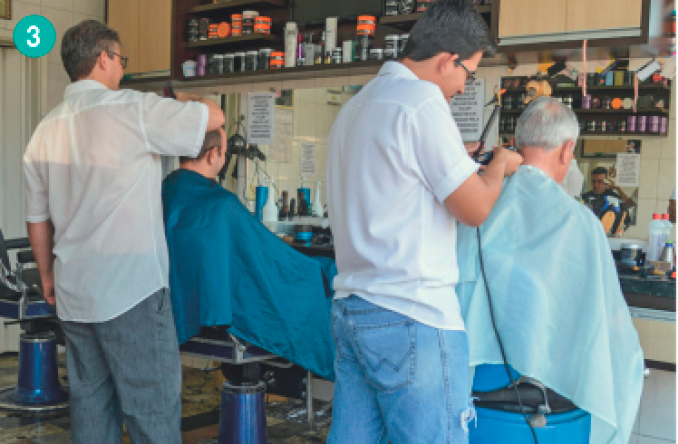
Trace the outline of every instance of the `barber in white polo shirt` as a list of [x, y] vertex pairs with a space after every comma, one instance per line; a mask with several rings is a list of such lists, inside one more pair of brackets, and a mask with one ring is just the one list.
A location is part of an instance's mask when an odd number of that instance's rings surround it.
[[68, 29], [63, 38], [61, 50], [62, 62], [72, 82], [66, 89], [63, 101], [42, 120], [32, 137], [24, 157], [27, 192], [28, 233], [38, 266], [46, 301], [55, 306], [66, 338], [73, 441], [77, 444], [120, 444], [123, 421], [133, 443], [180, 444], [181, 440], [181, 366], [168, 289], [168, 255], [162, 222], [160, 155], [197, 157], [206, 133], [224, 125], [224, 114], [213, 101], [183, 94], [178, 101], [136, 91], [118, 89], [127, 60], [120, 52], [118, 33], [101, 23], [90, 19]]
[[472, 79], [483, 53], [496, 49], [485, 23], [468, 0], [433, 3], [412, 30], [401, 60], [387, 62], [373, 80], [342, 108], [333, 126], [328, 141], [327, 180], [328, 208], [335, 245], [338, 273], [333, 283], [336, 294], [332, 312], [333, 331], [336, 349], [336, 383], [329, 443], [462, 443], [467, 441], [466, 427], [474, 412], [469, 399], [469, 361], [467, 341], [455, 291], [458, 275], [456, 252], [456, 223], [478, 226], [487, 218], [501, 191], [504, 177], [515, 172], [523, 159], [518, 154], [499, 148], [482, 176], [476, 174], [479, 166], [468, 156], [447, 102]]

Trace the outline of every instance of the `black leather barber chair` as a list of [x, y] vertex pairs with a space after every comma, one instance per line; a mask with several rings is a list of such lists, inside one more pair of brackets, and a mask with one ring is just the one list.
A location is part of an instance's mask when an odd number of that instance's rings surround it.
[[[0, 229], [0, 317], [11, 319], [5, 325], [18, 323], [22, 330], [20, 337], [18, 382], [16, 386], [0, 389], [0, 409], [33, 413], [42, 413], [60, 410], [68, 407], [68, 394], [61, 386], [58, 379], [57, 341], [62, 335], [54, 309], [46, 303], [42, 295], [40, 276], [27, 238], [5, 240]], [[16, 267], [11, 267], [8, 250], [21, 250], [16, 252]]]

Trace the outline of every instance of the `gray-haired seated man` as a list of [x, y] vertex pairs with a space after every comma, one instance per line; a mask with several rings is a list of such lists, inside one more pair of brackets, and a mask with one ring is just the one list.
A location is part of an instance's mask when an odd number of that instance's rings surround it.
[[[498, 334], [503, 344], [508, 363], [519, 375], [534, 378], [547, 388], [570, 401], [581, 411], [579, 436], [569, 435], [568, 443], [628, 443], [641, 397], [644, 367], [642, 351], [623, 296], [610, 250], [600, 223], [592, 212], [566, 194], [559, 185], [567, 173], [579, 133], [579, 126], [574, 112], [554, 99], [545, 97], [535, 100], [526, 108], [517, 125], [516, 144], [524, 160], [518, 172], [507, 181], [500, 197], [488, 220], [478, 230], [459, 225], [457, 255], [460, 259], [460, 282], [456, 288], [469, 339], [471, 366], [476, 367], [475, 390], [487, 364], [501, 364], [501, 374], [507, 380], [488, 302], [490, 296]], [[470, 443], [505, 442], [507, 427], [484, 415], [483, 408], [478, 408], [477, 429], [471, 429]], [[536, 430], [542, 443], [550, 443], [549, 434], [564, 431], [551, 419], [551, 427]], [[531, 431], [524, 425], [525, 442], [532, 442]], [[517, 414], [523, 426], [523, 415]]]

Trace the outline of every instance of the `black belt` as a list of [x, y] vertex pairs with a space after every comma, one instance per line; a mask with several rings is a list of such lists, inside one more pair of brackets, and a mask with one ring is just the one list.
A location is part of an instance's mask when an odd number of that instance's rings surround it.
[[[545, 387], [539, 382], [531, 378], [521, 377], [516, 382], [518, 391], [524, 410], [525, 414], [539, 413], [546, 414], [556, 414], [570, 412], [579, 408], [569, 400], [550, 389]], [[474, 402], [475, 406], [495, 410], [510, 412], [520, 413], [520, 407], [514, 386], [511, 386], [490, 392], [473, 392], [472, 396], [478, 399]]]

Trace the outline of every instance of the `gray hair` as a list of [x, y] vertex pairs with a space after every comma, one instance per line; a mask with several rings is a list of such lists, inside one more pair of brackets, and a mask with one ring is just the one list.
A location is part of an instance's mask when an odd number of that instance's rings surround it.
[[120, 39], [118, 33], [101, 22], [94, 20], [84, 20], [66, 31], [62, 39], [61, 52], [61, 56], [63, 65], [72, 82], [88, 76], [92, 71], [101, 52], [106, 51], [109, 58], [113, 59], [114, 43], [120, 44]]
[[576, 115], [571, 109], [552, 97], [540, 97], [533, 100], [526, 108], [519, 119], [516, 129], [516, 148], [535, 147], [551, 150], [570, 140], [576, 144], [579, 133], [579, 125]]

